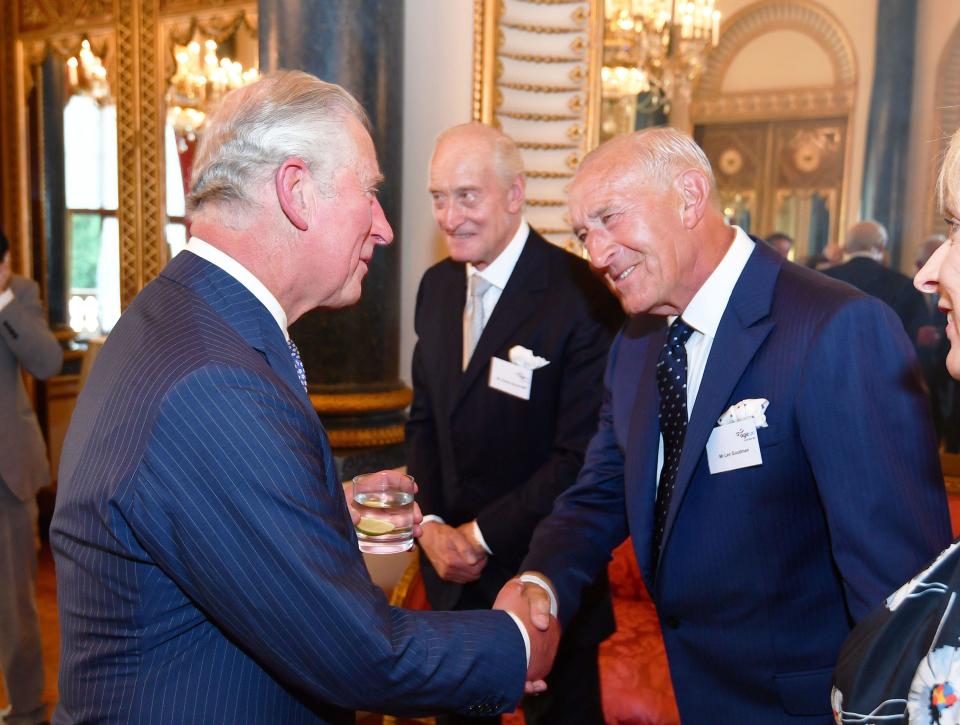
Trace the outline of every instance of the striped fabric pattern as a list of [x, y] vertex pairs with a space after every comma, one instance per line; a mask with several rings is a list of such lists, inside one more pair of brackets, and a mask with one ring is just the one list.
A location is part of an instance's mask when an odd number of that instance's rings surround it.
[[138, 296], [110, 336], [79, 399], [62, 455], [57, 506], [51, 532], [57, 568], [62, 639], [60, 695], [55, 723], [286, 723], [351, 722], [354, 708], [413, 715], [441, 711], [504, 710], [519, 701], [525, 669], [523, 642], [512, 620], [502, 612], [412, 613], [390, 607], [365, 570], [324, 432], [301, 385], [282, 332], [260, 302], [225, 272], [186, 252]]

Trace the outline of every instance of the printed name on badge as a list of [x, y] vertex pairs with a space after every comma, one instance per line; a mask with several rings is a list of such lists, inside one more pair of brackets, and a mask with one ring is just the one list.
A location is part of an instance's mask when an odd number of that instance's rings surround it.
[[494, 389], [524, 400], [529, 400], [532, 385], [533, 371], [494, 356], [491, 360], [489, 386]]
[[706, 449], [710, 473], [714, 474], [762, 464], [756, 425], [753, 417], [714, 428], [706, 445]]

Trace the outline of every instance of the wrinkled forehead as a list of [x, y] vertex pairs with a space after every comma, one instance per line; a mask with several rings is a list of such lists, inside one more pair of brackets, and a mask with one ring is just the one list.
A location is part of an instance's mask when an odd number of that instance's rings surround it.
[[437, 148], [432, 158], [430, 168], [430, 187], [468, 187], [482, 185], [496, 178], [492, 149], [488, 148], [489, 144], [468, 144], [465, 139], [449, 139]]
[[664, 193], [664, 190], [659, 189], [641, 179], [626, 166], [614, 164], [603, 166], [593, 164], [582, 167], [578, 171], [570, 185], [567, 198], [573, 219], [582, 221], [599, 214], [615, 205], [641, 201], [645, 198]]

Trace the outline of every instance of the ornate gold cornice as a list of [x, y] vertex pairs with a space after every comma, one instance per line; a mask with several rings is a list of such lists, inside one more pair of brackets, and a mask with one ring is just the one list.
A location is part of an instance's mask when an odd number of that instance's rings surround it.
[[[844, 27], [829, 10], [818, 3], [807, 0], [763, 0], [748, 6], [723, 22], [719, 43], [710, 55], [693, 104], [693, 115], [700, 117], [709, 115], [703, 104], [713, 104], [712, 108], [723, 101], [722, 88], [723, 79], [737, 53], [748, 43], [763, 34], [778, 30], [791, 30], [803, 33], [823, 48], [832, 66], [837, 88], [850, 92], [850, 99], [857, 80], [856, 61], [853, 45]], [[790, 91], [774, 94], [786, 97]]]
[[20, 11], [20, 21], [18, 29], [20, 34], [41, 33], [48, 35], [66, 32], [75, 32], [78, 26], [88, 27], [113, 24], [115, 17], [114, 0], [44, 0], [40, 3], [36, 0], [17, 0]]

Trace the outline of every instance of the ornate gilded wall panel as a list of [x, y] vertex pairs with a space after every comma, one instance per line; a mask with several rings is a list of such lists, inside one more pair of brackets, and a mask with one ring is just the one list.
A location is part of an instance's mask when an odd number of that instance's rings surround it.
[[20, 16], [19, 32], [26, 33], [39, 31], [45, 34], [74, 31], [79, 26], [90, 26], [111, 24], [114, 19], [114, 0], [19, 0]]
[[22, 258], [25, 236], [23, 228], [22, 201], [24, 196], [21, 190], [23, 181], [20, 169], [20, 159], [16, 151], [20, 140], [22, 121], [22, 109], [16, 101], [20, 96], [20, 65], [16, 57], [16, 45], [13, 32], [17, 25], [17, 7], [13, 2], [0, 3], [0, 115], [5, 120], [0, 125], [0, 142], [2, 146], [0, 153], [3, 198], [0, 207], [0, 223], [10, 239], [13, 268], [21, 271], [29, 261]]
[[590, 92], [599, 77], [599, 63], [602, 2], [598, 0], [475, 0], [474, 118], [501, 128], [519, 143], [527, 170], [527, 218], [551, 241], [579, 252], [579, 245], [572, 235], [566, 213], [566, 187], [583, 154], [596, 143], [598, 96]]

